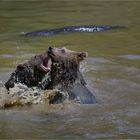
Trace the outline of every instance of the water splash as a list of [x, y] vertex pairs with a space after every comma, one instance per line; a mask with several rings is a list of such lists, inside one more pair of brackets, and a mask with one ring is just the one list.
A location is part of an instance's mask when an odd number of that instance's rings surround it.
[[1, 81], [0, 83], [0, 108], [7, 107], [23, 105], [38, 104], [49, 103], [50, 100], [53, 99], [57, 92], [64, 94], [64, 93], [61, 92], [56, 89], [50, 90], [46, 90], [46, 91], [38, 89], [37, 87], [29, 88], [27, 86], [20, 83], [19, 84], [15, 84], [14, 88], [10, 88], [10, 89], [11, 90], [7, 91], [3, 83]]

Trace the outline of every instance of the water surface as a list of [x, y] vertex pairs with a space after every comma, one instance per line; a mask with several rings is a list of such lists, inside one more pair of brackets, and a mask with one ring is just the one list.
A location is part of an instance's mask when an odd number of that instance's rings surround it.
[[[50, 0], [52, 1], [38, 1], [34, 2], [30, 1], [26, 2], [22, 1], [6, 1], [0, 2], [0, 80], [5, 81], [7, 80], [11, 72], [15, 69], [16, 65], [27, 60], [34, 55], [46, 51], [49, 46], [59, 47], [63, 46], [76, 51], [88, 51], [89, 57], [81, 64], [81, 69], [90, 89], [95, 91], [98, 103], [94, 105], [81, 105], [70, 103], [49, 106], [47, 105], [37, 105], [21, 107], [17, 107], [6, 109], [1, 109], [0, 114], [0, 138], [24, 138], [45, 138], [53, 138], [66, 139], [79, 138], [83, 139], [88, 138], [140, 138], [140, 127], [139, 123], [140, 113], [140, 58], [140, 45], [140, 17], [140, 2], [136, 1], [130, 2], [126, 1], [122, 2], [118, 1], [110, 2], [102, 1], [98, 2], [94, 1], [81, 1], [79, 0], [63, 1]], [[122, 25], [128, 27], [124, 30], [115, 30], [99, 33], [84, 33], [62, 34], [51, 37], [28, 38], [18, 35], [22, 32], [26, 32], [43, 29], [48, 29], [75, 25]]]

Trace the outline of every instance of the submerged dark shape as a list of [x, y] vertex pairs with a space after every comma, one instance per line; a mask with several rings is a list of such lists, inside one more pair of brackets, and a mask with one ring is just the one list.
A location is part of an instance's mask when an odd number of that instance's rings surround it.
[[27, 85], [29, 87], [38, 86], [39, 84], [42, 80], [46, 74], [49, 70], [48, 65], [48, 56], [47, 52], [40, 55], [37, 55], [31, 58], [28, 62], [21, 64], [17, 65], [16, 69], [11, 75], [9, 79], [5, 84], [5, 86], [9, 91], [9, 88], [13, 88], [15, 83], [21, 83]]
[[79, 69], [80, 65], [80, 63], [87, 55], [87, 53], [83, 52], [77, 52], [69, 50], [65, 48], [52, 48], [50, 47], [48, 51], [48, 55], [50, 58], [52, 62], [51, 66], [50, 77], [48, 80], [47, 84], [44, 85], [42, 82], [42, 87], [43, 85], [44, 89], [51, 89], [56, 88], [60, 90], [61, 91], [67, 92], [69, 96], [69, 99], [76, 100], [82, 104], [91, 104], [96, 103], [96, 101], [95, 97], [91, 91], [86, 87], [86, 83]]
[[31, 37], [38, 36], [50, 36], [62, 33], [66, 33], [79, 32], [91, 32], [91, 33], [103, 31], [108, 30], [122, 28], [124, 28], [124, 26], [114, 25], [84, 25], [82, 26], [71, 26], [59, 28], [53, 29], [47, 29], [36, 31], [31, 32], [23, 33], [23, 35], [28, 36], [33, 36]]

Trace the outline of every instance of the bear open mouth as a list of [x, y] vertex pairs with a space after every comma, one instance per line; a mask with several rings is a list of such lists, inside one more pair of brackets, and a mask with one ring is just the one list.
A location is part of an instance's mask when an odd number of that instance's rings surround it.
[[45, 56], [45, 59], [44, 57], [42, 64], [41, 62], [41, 67], [45, 72], [49, 72], [51, 70], [50, 65], [52, 65], [48, 62], [52, 62], [52, 58], [54, 57], [53, 50], [52, 52], [53, 48], [51, 47], [49, 47], [47, 52], [47, 56]]
[[43, 60], [42, 64], [41, 62], [41, 67], [45, 72], [49, 72], [50, 70], [49, 63], [50, 57], [48, 56], [46, 56]]

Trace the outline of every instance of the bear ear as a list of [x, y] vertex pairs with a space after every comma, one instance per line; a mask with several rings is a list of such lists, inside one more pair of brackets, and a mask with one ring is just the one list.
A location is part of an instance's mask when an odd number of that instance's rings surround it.
[[78, 54], [78, 58], [81, 60], [85, 60], [83, 59], [88, 56], [88, 53], [86, 52], [81, 52]]

